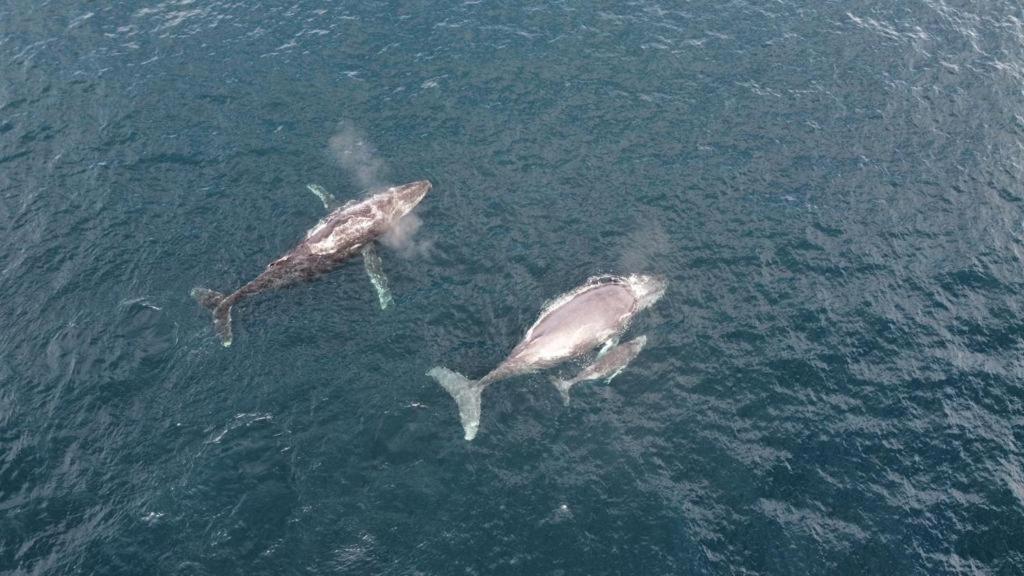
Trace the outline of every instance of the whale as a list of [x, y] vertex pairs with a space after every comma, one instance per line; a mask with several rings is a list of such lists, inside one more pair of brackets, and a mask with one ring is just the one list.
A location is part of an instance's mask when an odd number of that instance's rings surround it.
[[375, 249], [375, 240], [389, 231], [421, 202], [432, 186], [429, 181], [424, 180], [380, 190], [361, 201], [354, 201], [339, 206], [337, 200], [320, 186], [312, 184], [307, 187], [322, 201], [329, 213], [307, 232], [304, 239], [287, 253], [272, 262], [254, 279], [228, 294], [201, 287], [192, 288], [191, 296], [212, 313], [215, 332], [224, 347], [232, 345], [232, 307], [241, 301], [267, 291], [279, 289], [315, 279], [333, 270], [357, 255], [362, 255], [370, 279], [377, 291], [382, 309], [392, 301], [379, 256]]
[[605, 383], [609, 383], [628, 366], [631, 361], [642, 351], [647, 341], [646, 335], [642, 335], [626, 343], [615, 345], [605, 351], [591, 364], [585, 367], [574, 376], [567, 379], [552, 378], [552, 382], [561, 395], [565, 405], [569, 405], [570, 399], [569, 391], [571, 387], [580, 382], [605, 379]]
[[598, 276], [589, 278], [584, 284], [556, 298], [544, 306], [539, 317], [527, 331], [523, 338], [497, 367], [479, 379], [471, 380], [459, 373], [440, 366], [431, 368], [426, 374], [438, 382], [455, 400], [466, 441], [472, 441], [480, 430], [481, 394], [489, 385], [502, 380], [551, 368], [572, 359], [580, 358], [601, 346], [611, 349], [636, 315], [659, 300], [666, 290], [667, 282], [662, 276], [634, 274], [627, 276]]

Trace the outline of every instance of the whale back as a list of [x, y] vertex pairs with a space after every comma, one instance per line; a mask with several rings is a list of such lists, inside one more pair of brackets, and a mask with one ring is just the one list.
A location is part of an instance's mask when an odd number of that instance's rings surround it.
[[618, 282], [601, 282], [587, 285], [558, 299], [548, 306], [537, 321], [527, 332], [522, 342], [513, 350], [507, 362], [540, 368], [584, 353], [623, 330], [636, 309], [636, 300], [629, 288]]
[[597, 286], [576, 295], [563, 304], [552, 309], [538, 320], [527, 334], [527, 339], [535, 340], [548, 337], [567, 330], [582, 330], [592, 332], [601, 331], [605, 326], [617, 325], [621, 318], [630, 314], [635, 304], [635, 299], [632, 294], [625, 286], [618, 284], [608, 284], [601, 286]]

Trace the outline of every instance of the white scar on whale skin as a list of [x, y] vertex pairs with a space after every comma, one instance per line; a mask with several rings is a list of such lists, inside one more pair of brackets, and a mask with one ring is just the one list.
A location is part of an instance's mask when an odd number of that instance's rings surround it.
[[[391, 221], [389, 230], [395, 227], [402, 218], [395, 218], [397, 209], [386, 213], [376, 204], [371, 203], [367, 207], [371, 214], [365, 216], [354, 216], [347, 221], [344, 227], [335, 227], [327, 237], [317, 242], [309, 244], [310, 251], [315, 254], [328, 254], [337, 251], [340, 246], [350, 243], [353, 239], [365, 235], [374, 225], [384, 221]], [[328, 222], [324, 221], [311, 231], [306, 237], [311, 237], [321, 230]], [[393, 192], [395, 188], [390, 188], [378, 196]]]
[[309, 248], [312, 253], [321, 255], [333, 253], [342, 245], [364, 234], [373, 226], [374, 222], [372, 219], [364, 218], [350, 220], [347, 226], [343, 229], [340, 227], [336, 228], [324, 239], [314, 243], [309, 244]]

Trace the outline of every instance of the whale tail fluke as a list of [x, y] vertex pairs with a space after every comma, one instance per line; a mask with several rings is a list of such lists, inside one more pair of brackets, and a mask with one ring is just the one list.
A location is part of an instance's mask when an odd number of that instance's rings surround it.
[[212, 312], [215, 331], [219, 337], [223, 346], [226, 347], [230, 346], [232, 342], [231, 319], [230, 313], [231, 309], [231, 304], [227, 301], [224, 294], [205, 288], [197, 287], [192, 289], [191, 296], [200, 304]]
[[436, 380], [455, 400], [458, 406], [460, 419], [465, 433], [465, 440], [469, 441], [474, 439], [479, 429], [481, 410], [481, 396], [484, 386], [478, 381], [472, 381], [460, 374], [442, 367], [435, 367], [426, 373]]
[[564, 380], [556, 377], [552, 377], [551, 382], [558, 390], [562, 398], [564, 405], [568, 406], [570, 402], [570, 396], [569, 391], [575, 382], [574, 380]]
[[190, 295], [201, 305], [211, 311], [215, 310], [221, 303], [224, 299], [225, 295], [219, 292], [205, 288], [200, 287], [196, 287], [191, 290]]

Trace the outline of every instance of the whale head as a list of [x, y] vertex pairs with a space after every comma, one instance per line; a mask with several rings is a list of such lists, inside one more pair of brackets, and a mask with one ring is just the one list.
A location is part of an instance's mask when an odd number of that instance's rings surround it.
[[391, 218], [393, 221], [403, 217], [415, 208], [432, 188], [431, 182], [423, 180], [389, 188], [385, 193]]
[[626, 278], [627, 284], [634, 297], [637, 301], [637, 310], [642, 310], [654, 304], [663, 296], [668, 284], [667, 278], [660, 275], [633, 274]]

